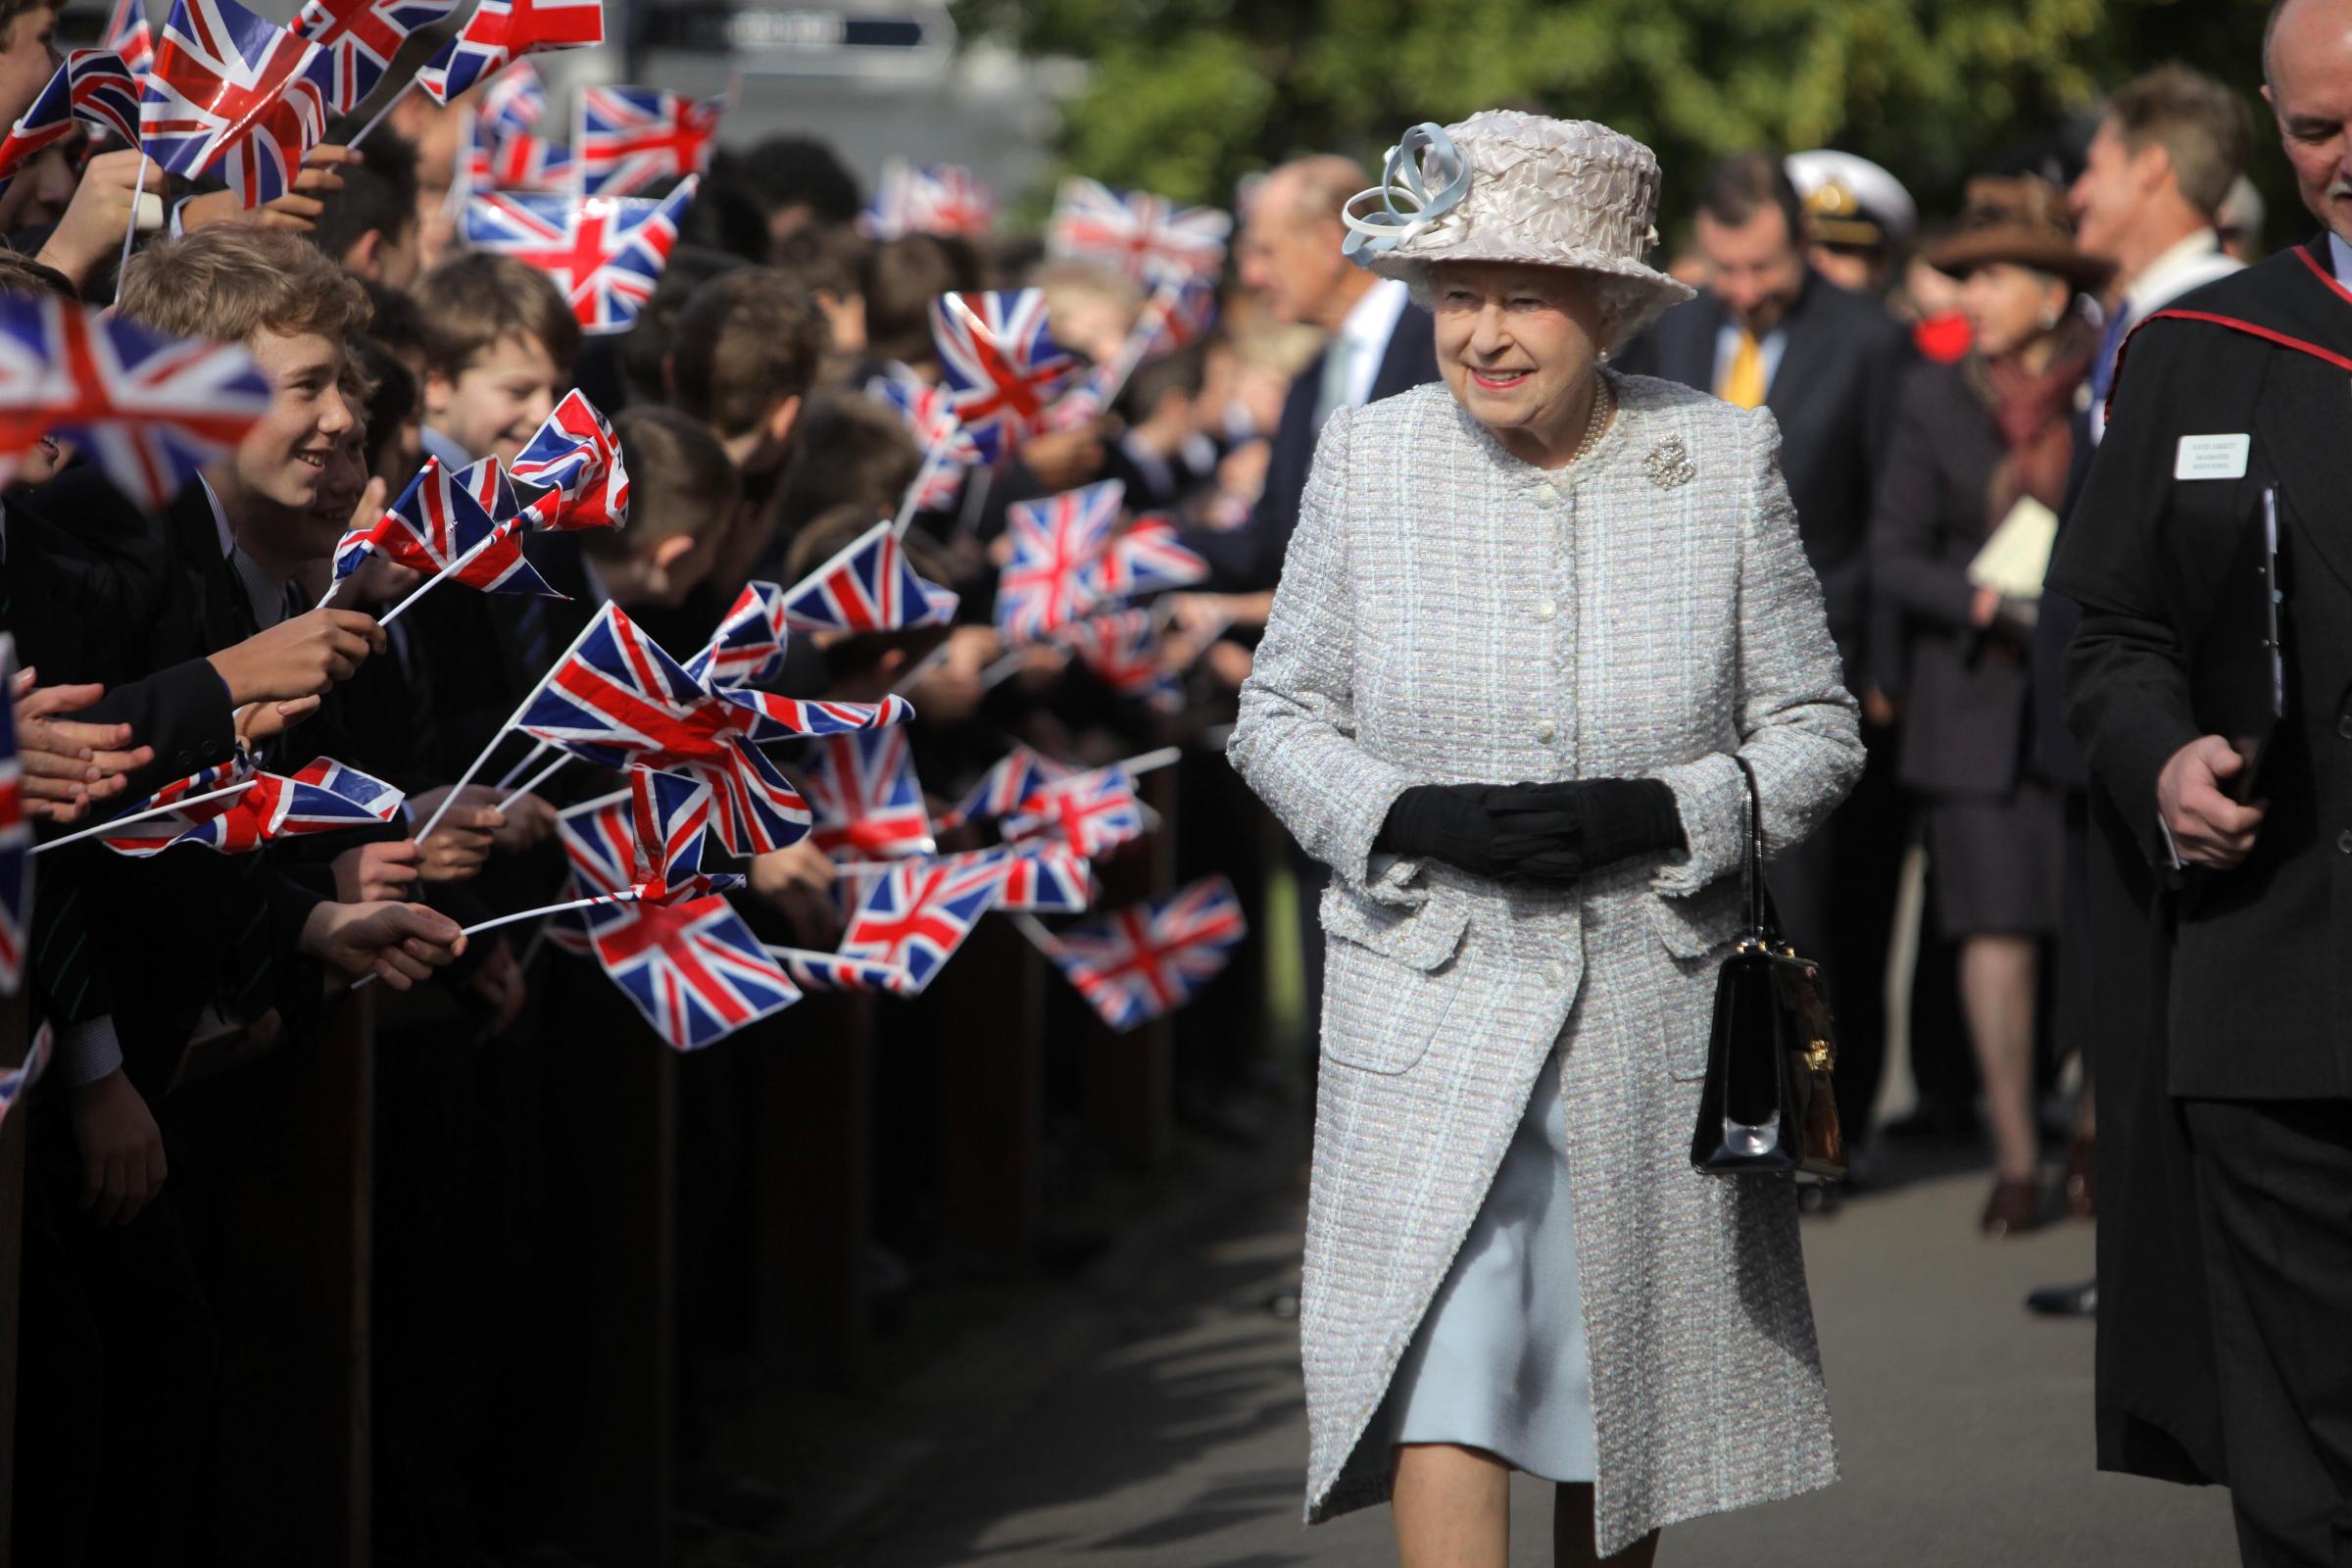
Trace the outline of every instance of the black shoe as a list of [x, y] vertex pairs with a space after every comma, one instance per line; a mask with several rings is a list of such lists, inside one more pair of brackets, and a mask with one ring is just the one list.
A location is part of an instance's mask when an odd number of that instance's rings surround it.
[[2082, 1318], [2095, 1316], [2097, 1298], [2096, 1278], [2079, 1285], [2036, 1288], [2028, 1295], [2026, 1305], [2031, 1312], [2041, 1316]]

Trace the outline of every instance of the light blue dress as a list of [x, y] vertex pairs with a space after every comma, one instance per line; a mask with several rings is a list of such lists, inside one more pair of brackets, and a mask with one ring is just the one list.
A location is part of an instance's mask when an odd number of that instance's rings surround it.
[[1562, 1054], [1556, 1050], [1546, 1061], [1485, 1201], [1394, 1377], [1383, 1409], [1390, 1443], [1454, 1443], [1490, 1451], [1520, 1471], [1554, 1482], [1592, 1482], [1596, 1450], [1586, 1330], [1579, 1292], [1577, 1249], [1561, 1087]]

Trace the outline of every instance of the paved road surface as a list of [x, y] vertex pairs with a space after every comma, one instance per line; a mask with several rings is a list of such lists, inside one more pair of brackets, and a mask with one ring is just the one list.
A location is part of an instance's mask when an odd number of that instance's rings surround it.
[[[1756, 1568], [1936, 1568], [1939, 1565], [2211, 1568], [2235, 1562], [2225, 1494], [2094, 1474], [2089, 1419], [2091, 1339], [2088, 1325], [2029, 1320], [2018, 1304], [2028, 1286], [2088, 1273], [2090, 1230], [2073, 1224], [2005, 1245], [1978, 1242], [1971, 1227], [1984, 1178], [1972, 1175], [1914, 1184], [1807, 1223], [1806, 1240], [1846, 1479], [1807, 1498], [1683, 1526], [1667, 1533], [1660, 1563]], [[1106, 1294], [1036, 1352], [1068, 1361], [1041, 1392], [960, 1421], [922, 1478], [858, 1551], [831, 1560], [863, 1568], [1085, 1564], [1093, 1568], [1257, 1568], [1395, 1562], [1385, 1508], [1308, 1532], [1298, 1522], [1305, 1439], [1294, 1329], [1260, 1304], [1292, 1279], [1302, 1205], [1294, 1192], [1237, 1209], [1196, 1247], [1172, 1255], [1148, 1285]], [[1521, 1480], [1514, 1503], [1515, 1561], [1547, 1563], [1549, 1487]]]

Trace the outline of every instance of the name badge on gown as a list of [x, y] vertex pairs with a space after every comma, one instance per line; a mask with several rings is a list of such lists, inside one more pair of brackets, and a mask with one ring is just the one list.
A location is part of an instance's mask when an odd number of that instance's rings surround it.
[[2251, 441], [2250, 433], [2182, 436], [2180, 440], [2173, 476], [2178, 480], [2223, 480], [2242, 478], [2246, 474]]

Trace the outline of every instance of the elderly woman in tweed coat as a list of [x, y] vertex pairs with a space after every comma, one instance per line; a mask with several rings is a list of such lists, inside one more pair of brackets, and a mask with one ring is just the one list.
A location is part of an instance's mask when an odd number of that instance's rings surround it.
[[1689, 290], [1645, 266], [1659, 174], [1650, 150], [1600, 125], [1499, 112], [1407, 133], [1381, 187], [1350, 204], [1351, 255], [1428, 297], [1445, 382], [1330, 417], [1230, 750], [1235, 766], [1334, 878], [1320, 908], [1329, 942], [1301, 1321], [1311, 1439], [1305, 1513], [1311, 1523], [1389, 1497], [1405, 1567], [1505, 1564], [1510, 1469], [1556, 1481], [1555, 1560], [1648, 1563], [1663, 1524], [1824, 1487], [1837, 1468], [1789, 1184], [1696, 1175], [1689, 1160], [1717, 966], [1741, 926], [1742, 758], [1758, 780], [1766, 853], [1797, 843], [1830, 813], [1863, 766], [1857, 724], [1779, 470], [1773, 418], [1598, 363]]

